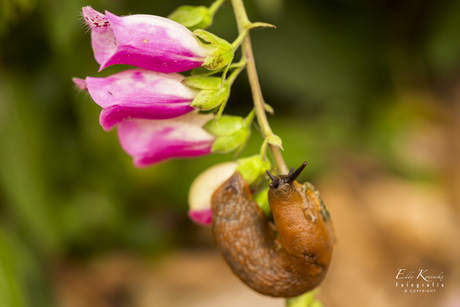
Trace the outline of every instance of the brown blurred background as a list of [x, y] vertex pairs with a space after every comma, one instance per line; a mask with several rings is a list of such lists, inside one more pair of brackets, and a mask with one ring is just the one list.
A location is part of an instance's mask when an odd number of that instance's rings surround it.
[[[460, 2], [455, 0], [428, 1], [358, 0], [247, 0], [249, 19], [276, 24], [277, 30], [255, 31], [251, 34], [264, 97], [275, 110], [276, 116], [269, 118], [272, 128], [283, 140], [285, 159], [289, 166], [298, 166], [305, 159], [309, 164], [300, 181], [311, 181], [319, 190], [333, 218], [337, 239], [332, 265], [318, 295], [326, 306], [460, 306]], [[262, 297], [245, 286], [229, 271], [214, 244], [210, 229], [194, 225], [187, 217], [187, 193], [193, 178], [212, 164], [232, 159], [232, 155], [218, 155], [192, 160], [176, 160], [146, 169], [136, 169], [119, 145], [115, 131], [105, 133], [98, 123], [99, 108], [89, 96], [75, 90], [71, 77], [106, 76], [127, 67], [110, 67], [100, 73], [92, 54], [89, 35], [83, 27], [79, 13], [82, 6], [89, 5], [100, 11], [107, 10], [118, 15], [135, 14], [167, 15], [180, 4], [211, 5], [200, 1], [54, 0], [1, 0], [0, 9], [0, 306], [140, 306], [284, 306], [284, 300]], [[406, 293], [395, 285], [398, 269], [414, 270], [427, 269], [433, 276], [443, 272], [443, 288], [437, 288], [435, 293]], [[233, 86], [227, 113], [245, 115], [250, 111], [252, 102], [246, 76], [242, 74]], [[232, 8], [228, 6], [220, 10], [210, 30], [231, 42], [237, 35]], [[262, 141], [256, 127], [242, 157], [257, 153]]]

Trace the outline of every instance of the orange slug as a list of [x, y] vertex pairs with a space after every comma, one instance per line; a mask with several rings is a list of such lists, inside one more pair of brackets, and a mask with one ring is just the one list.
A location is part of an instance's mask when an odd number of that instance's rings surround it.
[[334, 236], [329, 214], [315, 188], [308, 183], [302, 185], [295, 181], [307, 164], [305, 161], [300, 168], [293, 172], [293, 167], [287, 175], [274, 176], [267, 171], [272, 181], [268, 194], [268, 199], [277, 233], [270, 227], [265, 216], [257, 204], [253, 201], [249, 186], [238, 171], [214, 192], [212, 199], [212, 229], [215, 240], [227, 263], [235, 274], [246, 284], [257, 292], [274, 297], [295, 297], [313, 289], [323, 280], [330, 264], [334, 241]]

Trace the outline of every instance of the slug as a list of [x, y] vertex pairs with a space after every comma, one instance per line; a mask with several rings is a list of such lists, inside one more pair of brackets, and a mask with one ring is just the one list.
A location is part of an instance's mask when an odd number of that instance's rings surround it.
[[334, 241], [334, 236], [329, 214], [315, 188], [309, 183], [302, 185], [295, 180], [306, 166], [306, 161], [294, 173], [292, 168], [288, 175], [274, 176], [267, 171], [271, 180], [268, 198], [278, 236], [270, 226], [265, 216], [259, 207], [252, 199], [250, 188], [238, 171], [214, 192], [212, 199], [212, 230], [217, 245], [231, 269], [249, 287], [262, 294], [275, 297], [295, 297], [313, 289], [324, 279], [330, 263]]

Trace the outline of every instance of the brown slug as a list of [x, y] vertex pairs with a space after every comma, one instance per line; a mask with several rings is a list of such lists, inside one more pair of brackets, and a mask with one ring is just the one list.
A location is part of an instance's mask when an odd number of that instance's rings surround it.
[[295, 181], [307, 164], [305, 161], [300, 168], [293, 172], [293, 167], [288, 175], [274, 176], [267, 172], [272, 181], [268, 194], [268, 198], [274, 221], [279, 237], [269, 225], [265, 216], [259, 207], [252, 199], [252, 195], [249, 186], [238, 171], [214, 192], [212, 199], [212, 229], [215, 240], [227, 263], [238, 277], [251, 288], [262, 294], [275, 297], [294, 297], [302, 294], [316, 287], [324, 279], [330, 263], [334, 240], [332, 226], [329, 215], [316, 189], [309, 183], [302, 185]]

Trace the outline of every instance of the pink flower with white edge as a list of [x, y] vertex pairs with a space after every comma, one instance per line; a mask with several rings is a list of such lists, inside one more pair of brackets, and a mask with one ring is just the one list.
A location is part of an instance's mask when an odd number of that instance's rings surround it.
[[100, 78], [88, 77], [84, 80], [76, 78], [73, 79], [74, 83], [83, 90], [87, 90], [95, 102], [103, 108], [100, 115], [100, 124], [107, 131], [111, 129], [114, 125], [125, 119], [135, 118], [142, 119], [167, 119], [177, 117], [190, 112], [195, 109], [189, 106], [199, 91], [189, 88], [180, 82], [185, 78], [181, 75], [176, 73], [162, 73], [141, 69], [130, 69], [105, 78]]
[[227, 180], [232, 176], [236, 169], [238, 164], [237, 162], [225, 162], [213, 166], [206, 170], [197, 177], [191, 185], [188, 198], [189, 206], [188, 214], [191, 220], [200, 225], [207, 226], [211, 225], [212, 219], [211, 199], [214, 192], [218, 188]]
[[134, 15], [119, 17], [107, 11], [105, 15], [93, 9], [89, 5], [82, 9], [83, 17], [91, 30], [91, 38], [95, 59], [100, 65], [100, 70], [115, 64], [126, 64], [161, 72], [180, 72], [200, 67], [206, 58], [215, 47], [203, 44], [193, 33], [179, 23], [166, 18], [150, 15]]
[[161, 120], [144, 120], [140, 119], [132, 120], [125, 120], [119, 123], [117, 127], [119, 140], [122, 147], [129, 155], [133, 157], [133, 162], [135, 166], [141, 168], [145, 167], [174, 158], [188, 158], [206, 155], [211, 153], [211, 149], [216, 137], [202, 128], [204, 124], [214, 117], [211, 114], [205, 115], [192, 112], [185, 115], [171, 119]]

